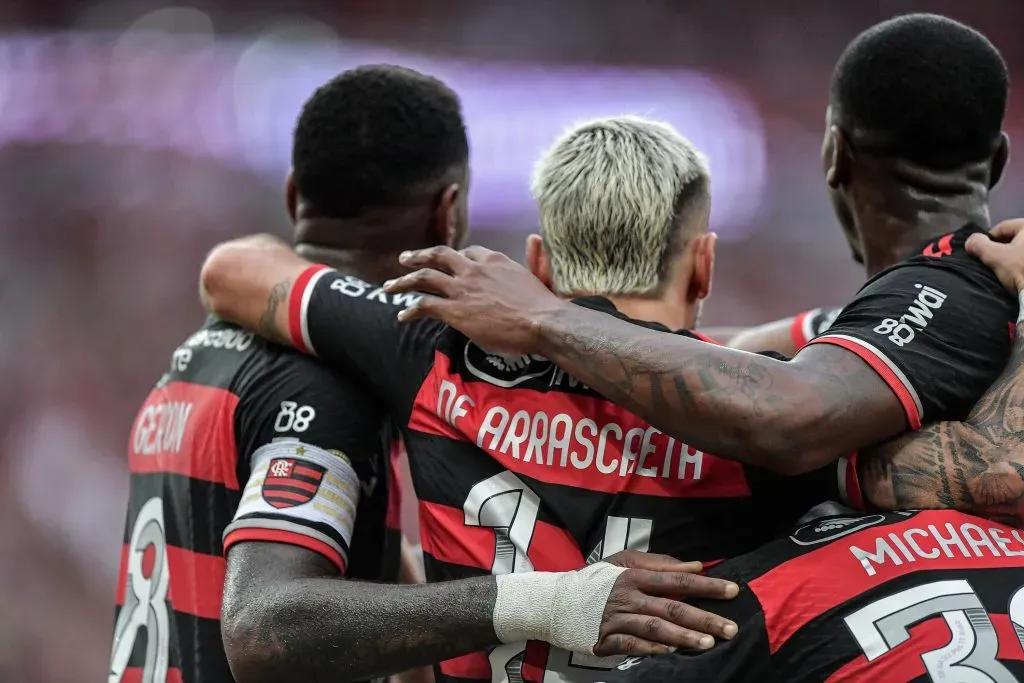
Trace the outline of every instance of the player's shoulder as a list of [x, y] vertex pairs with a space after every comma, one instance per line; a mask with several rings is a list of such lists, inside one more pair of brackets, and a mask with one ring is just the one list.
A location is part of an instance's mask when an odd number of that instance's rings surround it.
[[874, 284], [892, 274], [913, 268], [916, 273], [923, 269], [933, 269], [937, 271], [954, 271], [968, 276], [975, 275], [983, 275], [988, 280], [999, 282], [986, 266], [967, 252], [966, 243], [969, 237], [977, 233], [984, 233], [988, 231], [970, 222], [959, 229], [931, 239], [921, 244], [905, 259], [883, 270], [867, 281], [863, 289], [870, 289]]
[[833, 551], [841, 541], [852, 541], [861, 534], [870, 532], [873, 528], [902, 523], [917, 513], [911, 512], [894, 512], [867, 514], [854, 513], [823, 516], [795, 526], [790, 533], [752, 551], [716, 565], [707, 573], [712, 576], [747, 582], [753, 581], [792, 561], [807, 555]]

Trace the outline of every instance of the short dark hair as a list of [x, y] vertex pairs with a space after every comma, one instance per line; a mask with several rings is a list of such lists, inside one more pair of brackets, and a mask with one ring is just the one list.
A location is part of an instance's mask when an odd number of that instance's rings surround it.
[[468, 161], [468, 141], [459, 96], [440, 80], [407, 68], [390, 65], [367, 65], [344, 72], [316, 90], [303, 107], [295, 127], [292, 158], [294, 182], [299, 193], [323, 216], [340, 218], [356, 216], [366, 208], [392, 205], [408, 198], [411, 191], [441, 179], [453, 169], [464, 168]]
[[1009, 76], [1006, 64], [996, 47], [982, 34], [952, 19], [932, 14], [908, 14], [878, 24], [857, 36], [840, 57], [831, 78], [830, 101], [838, 111], [839, 121], [884, 139], [884, 152], [934, 169], [949, 169], [990, 156], [1001, 131], [1008, 98]]

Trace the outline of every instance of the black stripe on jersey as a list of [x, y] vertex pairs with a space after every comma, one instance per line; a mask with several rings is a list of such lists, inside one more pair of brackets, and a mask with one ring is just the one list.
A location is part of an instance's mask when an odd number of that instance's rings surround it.
[[[714, 561], [744, 554], [768, 542], [790, 527], [810, 506], [793, 505], [786, 510], [777, 501], [759, 500], [752, 497], [732, 498], [665, 497], [631, 493], [612, 494], [539, 481], [523, 474], [518, 476], [541, 500], [537, 519], [567, 530], [580, 547], [585, 559], [603, 539], [607, 516], [653, 520], [651, 551], [691, 560]], [[506, 470], [502, 465], [471, 443], [454, 441], [445, 437], [411, 431], [406, 437], [411, 452], [416, 453], [410, 460], [418, 500], [463, 509], [468, 493], [474, 485]], [[427, 574], [432, 578], [453, 578], [453, 573]], [[556, 501], [558, 508], [554, 509], [550, 501]]]
[[229, 524], [241, 498], [241, 491], [232, 491], [221, 485], [201, 480], [191, 479], [183, 475], [166, 473], [131, 474], [132, 493], [129, 500], [128, 512], [123, 543], [130, 543], [132, 528], [140, 510], [152, 497], [160, 497], [163, 502], [166, 544], [199, 553], [219, 556], [223, 555], [222, 531]]
[[[989, 614], [1007, 614], [1009, 597], [1024, 584], [1024, 573], [1017, 567], [1003, 569], [947, 570], [922, 570], [893, 579], [847, 602], [820, 615], [806, 624], [787, 640], [771, 658], [773, 670], [788, 674], [784, 680], [816, 681], [824, 680], [847, 664], [863, 654], [844, 623], [845, 617], [863, 607], [900, 591], [938, 581], [953, 580], [964, 580], [968, 581]], [[926, 619], [942, 619], [941, 614], [934, 614]]]
[[[181, 613], [171, 609], [168, 602], [169, 624], [169, 665], [181, 669], [183, 683], [199, 683], [207, 681], [233, 681], [223, 646], [219, 621]], [[133, 667], [145, 667], [148, 636], [145, 626], [139, 628], [128, 666]], [[115, 622], [122, 608], [118, 605], [115, 609]]]
[[330, 538], [342, 548], [347, 556], [350, 550], [349, 545], [339, 533], [330, 525], [305, 519], [300, 520], [293, 516], [270, 513], [252, 513], [238, 517], [237, 521], [254, 519], [265, 520], [277, 520], [294, 524], [297, 523], [316, 531]]

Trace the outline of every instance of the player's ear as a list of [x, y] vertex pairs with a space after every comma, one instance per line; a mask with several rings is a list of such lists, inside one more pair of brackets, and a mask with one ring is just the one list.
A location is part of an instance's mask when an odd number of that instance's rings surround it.
[[549, 290], [554, 291], [552, 273], [550, 261], [543, 243], [543, 238], [537, 234], [531, 234], [527, 237], [526, 246], [526, 263], [528, 268]]
[[458, 202], [461, 190], [459, 184], [452, 184], [445, 187], [441, 194], [435, 210], [435, 214], [431, 232], [427, 237], [430, 244], [435, 245], [440, 244], [459, 249], [461, 240]]
[[297, 219], [297, 210], [298, 198], [297, 189], [295, 185], [292, 171], [289, 171], [285, 184], [285, 199], [286, 211], [290, 221], [294, 224]]
[[707, 298], [711, 294], [713, 275], [715, 251], [717, 237], [716, 233], [706, 233], [695, 238], [691, 244], [694, 265], [691, 277], [688, 298], [697, 301]]
[[853, 151], [845, 134], [838, 126], [833, 125], [829, 129], [826, 144], [826, 182], [833, 190], [848, 183], [852, 174], [853, 160]]
[[1010, 151], [1010, 140], [1007, 133], [1004, 131], [1000, 133], [1000, 138], [992, 158], [991, 164], [989, 186], [990, 189], [996, 186], [1001, 179], [1007, 163], [1008, 163]]

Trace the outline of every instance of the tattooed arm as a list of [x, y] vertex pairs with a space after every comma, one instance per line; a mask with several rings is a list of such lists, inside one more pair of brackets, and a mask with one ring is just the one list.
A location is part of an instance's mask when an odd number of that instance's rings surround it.
[[1018, 322], [1015, 347], [1008, 365], [1000, 377], [979, 401], [967, 419], [962, 422], [940, 422], [888, 443], [863, 451], [858, 459], [859, 478], [863, 493], [871, 503], [885, 510], [954, 508], [991, 518], [1005, 518], [1008, 524], [1021, 525], [1024, 520], [1024, 326]]
[[499, 643], [492, 623], [497, 590], [495, 579], [489, 576], [430, 584], [407, 585], [377, 584], [341, 579], [333, 565], [316, 553], [286, 544], [250, 542], [237, 545], [230, 550], [222, 616], [223, 640], [235, 679], [243, 683], [304, 683], [356, 681], [397, 672], [482, 650]]
[[429, 317], [447, 322], [481, 345], [497, 352], [540, 354], [659, 429], [698, 449], [788, 474], [810, 471], [860, 448], [892, 438], [927, 419], [961, 418], [1000, 372], [1010, 351], [1006, 322], [1016, 317], [1016, 301], [1006, 296], [992, 272], [962, 252], [964, 235], [958, 232], [958, 255], [939, 264], [921, 257], [884, 273], [865, 287], [828, 330], [787, 363], [644, 328], [559, 300], [526, 270], [503, 255], [476, 246], [459, 252], [440, 247], [402, 256], [403, 264], [422, 269], [384, 285], [387, 292], [430, 291], [399, 316], [405, 321]]

